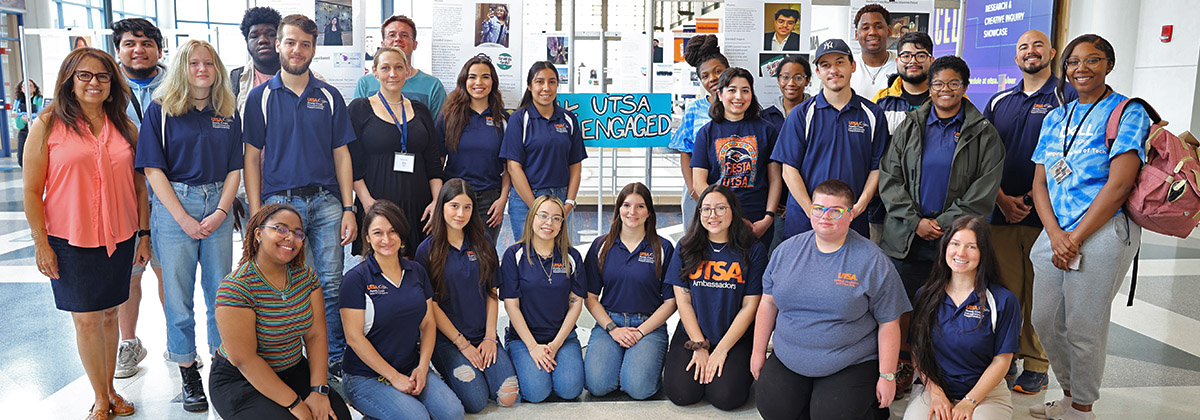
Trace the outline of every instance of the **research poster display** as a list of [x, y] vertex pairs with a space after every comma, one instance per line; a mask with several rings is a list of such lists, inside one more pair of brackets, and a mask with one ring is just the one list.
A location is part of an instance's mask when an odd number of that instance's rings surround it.
[[[522, 2], [501, 0], [432, 0], [432, 75], [440, 79], [448, 91], [455, 88], [458, 75], [464, 63], [472, 57], [482, 54], [490, 59], [499, 73], [499, 86], [507, 108], [515, 108], [519, 105], [524, 83], [522, 60]], [[566, 62], [569, 51], [563, 50], [561, 60]], [[548, 49], [538, 49], [549, 54]]]
[[560, 93], [557, 97], [559, 105], [576, 115], [580, 125], [579, 129], [586, 147], [620, 147], [624, 148], [647, 147], [665, 147], [669, 143], [671, 128], [671, 93], [615, 93], [605, 94], [583, 93]]
[[726, 4], [723, 51], [732, 66], [746, 68], [755, 76], [755, 91], [761, 96], [760, 103], [768, 104], [778, 96], [779, 87], [775, 79], [780, 62], [788, 55], [802, 55], [806, 57], [811, 49], [809, 38], [811, 27], [811, 0], [795, 1], [727, 0]]
[[976, 104], [984, 103], [995, 93], [1010, 87], [1022, 79], [1021, 71], [1014, 61], [1016, 44], [1020, 36], [1028, 30], [1035, 29], [1052, 35], [1052, 17], [1055, 1], [1041, 0], [993, 0], [967, 2], [964, 17], [963, 59], [970, 65], [971, 75], [967, 95]]
[[[365, 10], [363, 0], [269, 0], [258, 5], [272, 7], [279, 11], [281, 15], [301, 14], [314, 20], [318, 28], [315, 56], [310, 65], [311, 70], [321, 75], [327, 83], [335, 87], [347, 101], [352, 98], [357, 80], [363, 73], [364, 52]], [[236, 67], [242, 63], [227, 63], [227, 67]]]

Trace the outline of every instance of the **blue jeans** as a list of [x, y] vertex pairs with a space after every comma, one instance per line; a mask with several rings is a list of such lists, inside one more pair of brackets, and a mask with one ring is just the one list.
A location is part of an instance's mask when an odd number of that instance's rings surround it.
[[[612, 339], [598, 323], [592, 330], [585, 360], [586, 384], [590, 394], [603, 397], [619, 388], [634, 399], [643, 400], [654, 395], [660, 387], [664, 362], [669, 341], [666, 326], [662, 324], [652, 332], [643, 337], [633, 347], [625, 348]], [[648, 315], [632, 313], [607, 312], [617, 327], [637, 327], [648, 319]]]
[[[509, 190], [510, 192], [508, 207], [508, 212], [510, 220], [510, 225], [512, 229], [514, 242], [519, 241], [524, 231], [525, 222], [530, 209], [520, 197], [515, 188]], [[567, 187], [555, 187], [551, 188], [534, 189], [533, 192], [535, 198], [542, 195], [554, 195], [564, 202], [567, 198]], [[578, 230], [575, 229], [573, 222], [573, 215], [568, 215], [561, 228], [567, 230], [572, 245], [579, 244], [580, 240]]]
[[274, 195], [264, 200], [264, 204], [286, 204], [296, 208], [302, 219], [306, 235], [305, 254], [306, 262], [316, 273], [320, 282], [324, 299], [328, 341], [329, 362], [340, 361], [346, 346], [340, 314], [338, 297], [343, 274], [343, 249], [340, 232], [343, 213], [341, 199], [323, 188], [320, 193], [309, 197]]
[[[214, 312], [217, 289], [222, 279], [232, 270], [232, 233], [233, 219], [229, 216], [205, 239], [197, 240], [188, 236], [156, 195], [152, 195], [151, 229], [154, 243], [153, 250], [157, 258], [162, 264], [164, 309], [167, 326], [167, 347], [169, 360], [179, 363], [186, 363], [195, 360], [197, 356], [193, 297], [195, 291], [197, 263], [201, 268], [200, 281], [206, 306], [208, 343], [210, 354], [215, 354], [221, 343]], [[172, 182], [174, 193], [188, 215], [199, 221], [217, 211], [222, 189], [222, 182], [193, 186]]]
[[553, 372], [541, 371], [531, 357], [525, 343], [519, 339], [507, 342], [508, 351], [519, 380], [521, 398], [526, 401], [535, 403], [544, 401], [552, 392], [561, 399], [571, 400], [579, 397], [583, 390], [584, 383], [583, 360], [581, 346], [574, 331], [572, 331], [556, 354], [555, 360], [557, 364]]
[[[485, 408], [489, 400], [500, 400], [499, 393], [506, 380], [512, 388], [517, 386], [517, 377], [510, 358], [503, 346], [497, 344], [496, 361], [483, 371], [477, 370], [452, 342], [439, 334], [432, 359], [433, 365], [458, 397], [467, 413], [478, 413]], [[514, 405], [520, 399], [512, 401]]]
[[426, 377], [426, 386], [417, 397], [401, 392], [391, 385], [381, 382], [378, 377], [366, 377], [347, 374], [343, 375], [343, 388], [348, 401], [368, 419], [418, 419], [451, 420], [463, 419], [465, 415], [462, 405], [447, 385], [431, 370]]

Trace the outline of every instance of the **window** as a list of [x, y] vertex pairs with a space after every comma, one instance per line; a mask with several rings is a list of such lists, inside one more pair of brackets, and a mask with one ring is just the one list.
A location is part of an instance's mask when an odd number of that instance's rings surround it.
[[[60, 29], [66, 28], [97, 29], [103, 27], [103, 0], [52, 0], [52, 4], [56, 10], [54, 26]], [[154, 0], [113, 0], [113, 20], [115, 21], [127, 18], [138, 17], [146, 18], [157, 25], [157, 5]]]

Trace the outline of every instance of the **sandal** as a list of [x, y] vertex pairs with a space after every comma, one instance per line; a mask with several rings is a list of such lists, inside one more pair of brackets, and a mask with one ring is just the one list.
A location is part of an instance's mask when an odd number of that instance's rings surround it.
[[117, 416], [128, 416], [134, 414], [135, 410], [134, 404], [117, 394], [111, 394], [114, 396], [110, 398], [110, 412]]
[[109, 420], [109, 410], [97, 410], [94, 405], [89, 409], [89, 413], [85, 420]]

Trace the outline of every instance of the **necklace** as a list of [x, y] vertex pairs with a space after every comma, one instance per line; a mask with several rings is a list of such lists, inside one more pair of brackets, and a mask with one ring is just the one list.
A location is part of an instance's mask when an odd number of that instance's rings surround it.
[[[539, 266], [547, 277], [547, 281], [552, 284], [552, 275], [550, 271], [547, 271], [545, 266], [546, 258], [542, 257], [542, 255], [538, 254], [535, 249], [535, 253], [538, 257], [539, 261]], [[552, 266], [554, 261], [553, 258], [553, 254], [551, 252], [550, 260]]]
[[883, 70], [884, 66], [880, 66], [872, 75], [869, 65], [868, 67], [864, 62], [864, 67], [867, 73], [871, 80], [872, 84], [876, 83], [877, 78]]
[[210, 98], [211, 96], [211, 92], [209, 95], [204, 97], [198, 98], [193, 97], [190, 99], [199, 101], [202, 100], [206, 100]]
[[386, 101], [386, 96], [383, 96], [384, 100], [389, 104], [396, 105], [405, 103], [404, 102], [404, 98], [402, 97], [400, 101], [395, 102], [387, 100]]
[[713, 242], [709, 241], [710, 243], [710, 247], [714, 255], [723, 251], [728, 247], [729, 243], [727, 241], [719, 250], [715, 247]]
[[259, 276], [263, 278], [265, 284], [270, 288], [279, 293], [280, 300], [286, 300], [287, 298], [286, 292], [289, 287], [289, 282], [290, 278], [287, 274], [287, 270], [285, 266], [285, 280], [283, 284], [282, 290], [272, 285], [265, 273], [255, 263], [255, 268], [259, 275]]

